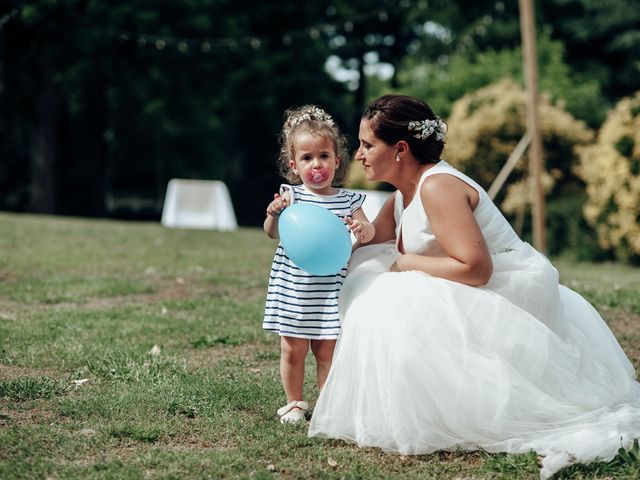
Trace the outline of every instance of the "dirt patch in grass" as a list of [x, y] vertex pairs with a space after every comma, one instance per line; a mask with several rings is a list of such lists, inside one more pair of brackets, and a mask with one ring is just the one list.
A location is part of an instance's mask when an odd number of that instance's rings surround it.
[[60, 378], [62, 372], [58, 370], [47, 368], [32, 368], [0, 364], [0, 380], [8, 380], [23, 377], [48, 377], [54, 379]]
[[192, 429], [187, 432], [180, 433], [171, 438], [170, 442], [163, 442], [163, 447], [176, 452], [188, 451], [192, 449], [217, 451], [224, 450], [230, 450], [238, 448], [237, 442], [233, 439], [226, 436], [222, 438], [215, 438], [205, 432], [201, 432], [196, 429]]
[[249, 368], [259, 368], [262, 366], [273, 365], [279, 358], [279, 347], [276, 345], [272, 345], [256, 342], [251, 342], [238, 345], [215, 345], [210, 347], [198, 349], [195, 348], [188, 351], [183, 354], [188, 366], [189, 370], [196, 370], [202, 368], [207, 368], [217, 366], [221, 364], [236, 361]]
[[635, 314], [617, 309], [608, 309], [608, 311], [602, 311], [602, 312], [614, 334], [618, 340], [624, 351], [634, 366], [635, 370], [640, 372], [640, 315]]
[[[211, 444], [200, 442], [191, 443], [181, 438], [181, 443], [167, 442], [158, 442], [151, 444], [137, 442], [123, 441], [114, 442], [105, 446], [101, 452], [94, 454], [86, 454], [73, 459], [56, 458], [57, 465], [85, 468], [100, 466], [104, 469], [108, 469], [110, 465], [118, 465], [122, 464], [142, 466], [147, 456], [161, 452], [172, 455], [187, 454], [194, 451], [202, 453], [219, 451], [235, 447], [228, 447], [219, 443]], [[145, 478], [152, 478], [163, 477], [163, 465], [158, 465], [145, 471]], [[204, 467], [214, 466], [214, 462], [204, 458], [201, 462]], [[188, 465], [182, 468], [189, 469]]]
[[6, 284], [13, 283], [17, 281], [18, 281], [18, 276], [10, 272], [6, 271], [0, 271], [0, 283], [4, 283]]
[[183, 300], [191, 298], [197, 298], [206, 292], [211, 293], [207, 287], [200, 286], [196, 289], [191, 285], [168, 281], [166, 281], [156, 287], [159, 289], [153, 293], [136, 294], [105, 297], [96, 297], [88, 298], [84, 303], [65, 303], [57, 304], [57, 307], [64, 308], [75, 308], [102, 309], [127, 306], [141, 304], [160, 303], [164, 301], [168, 301]]
[[640, 335], [640, 315], [623, 311], [619, 309], [613, 309], [608, 308], [602, 309], [601, 313], [608, 323], [616, 337], [626, 334]]
[[72, 420], [48, 409], [46, 403], [41, 401], [30, 403], [28, 407], [6, 399], [0, 399], [0, 425], [16, 425], [22, 427], [47, 424], [70, 424]]
[[178, 300], [183, 300], [193, 298], [200, 298], [204, 295], [216, 296], [227, 290], [225, 288], [178, 277], [174, 279], [159, 279], [149, 285], [149, 289], [153, 289], [154, 293], [134, 293], [130, 295], [120, 295], [93, 297], [87, 297], [76, 302], [57, 302], [27, 303], [2, 299], [0, 305], [0, 317], [9, 320], [16, 320], [16, 311], [36, 311], [53, 308], [60, 309], [100, 309]]
[[56, 302], [26, 303], [2, 299], [0, 305], [0, 319], [11, 321], [18, 321], [18, 312], [39, 311], [52, 308], [61, 309], [82, 309], [99, 310], [139, 305], [158, 304], [165, 302], [207, 298], [215, 299], [223, 297], [244, 302], [258, 300], [262, 300], [265, 295], [265, 288], [257, 287], [235, 288], [207, 283], [200, 281], [192, 281], [179, 277], [175, 280], [165, 279], [149, 286], [156, 291], [152, 293], [136, 293], [128, 295], [120, 295], [96, 297], [88, 297], [76, 302]]
[[0, 309], [0, 320], [13, 321], [17, 321], [18, 317], [16, 313], [8, 310]]
[[104, 454], [110, 457], [114, 455], [119, 458], [129, 455], [138, 455], [152, 449], [158, 449], [169, 452], [185, 452], [195, 450], [216, 451], [237, 449], [238, 445], [235, 439], [225, 435], [221, 437], [208, 433], [197, 426], [198, 420], [188, 420], [189, 425], [179, 431], [161, 435], [152, 442], [141, 441], [137, 439], [127, 438], [115, 438], [111, 440]]
[[457, 451], [453, 452], [439, 451], [431, 454], [413, 455], [403, 455], [392, 452], [385, 452], [376, 448], [361, 448], [349, 443], [333, 440], [325, 440], [322, 448], [324, 457], [333, 459], [337, 464], [337, 470], [346, 467], [355, 459], [360, 463], [376, 467], [388, 477], [411, 478], [453, 478], [462, 479], [479, 478], [473, 473], [485, 464], [489, 455], [481, 451]]

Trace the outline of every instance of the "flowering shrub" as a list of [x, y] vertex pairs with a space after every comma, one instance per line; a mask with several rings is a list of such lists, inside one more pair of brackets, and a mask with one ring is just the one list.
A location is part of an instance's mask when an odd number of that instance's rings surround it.
[[585, 181], [588, 200], [584, 208], [584, 214], [588, 222], [595, 227], [600, 245], [604, 248], [613, 250], [620, 260], [640, 259], [640, 91], [633, 96], [622, 99], [609, 114], [599, 133], [595, 144], [578, 149], [580, 161], [574, 170]]
[[[444, 156], [450, 163], [466, 173], [488, 189], [494, 179], [526, 131], [526, 91], [512, 80], [506, 79], [460, 98], [454, 105], [448, 122], [449, 128], [448, 141]], [[558, 105], [552, 105], [547, 97], [542, 95], [540, 99], [539, 112], [544, 154], [545, 167], [542, 182], [547, 194], [558, 195], [563, 185], [577, 181], [571, 167], [578, 159], [573, 147], [587, 144], [593, 140], [593, 133], [584, 122], [574, 118]], [[510, 174], [506, 184], [506, 192], [497, 196], [504, 213], [513, 213], [529, 204], [531, 195], [528, 180], [528, 149]]]
[[[473, 178], [485, 188], [489, 187], [526, 131], [526, 91], [512, 79], [505, 79], [460, 98], [454, 105], [448, 121], [449, 130], [447, 144], [443, 157], [452, 164]], [[600, 250], [595, 241], [595, 234], [583, 218], [581, 210], [584, 199], [584, 186], [573, 170], [579, 159], [575, 147], [587, 145], [593, 142], [594, 134], [583, 121], [576, 119], [566, 112], [561, 103], [552, 104], [548, 97], [542, 94], [539, 103], [539, 114], [543, 145], [544, 167], [542, 185], [546, 194], [547, 210], [547, 236], [549, 253], [556, 253], [569, 248], [579, 259], [593, 259], [602, 258]], [[505, 214], [514, 221], [516, 230], [527, 238], [530, 226], [525, 214], [531, 203], [531, 191], [528, 179], [528, 149], [511, 173], [495, 200]]]

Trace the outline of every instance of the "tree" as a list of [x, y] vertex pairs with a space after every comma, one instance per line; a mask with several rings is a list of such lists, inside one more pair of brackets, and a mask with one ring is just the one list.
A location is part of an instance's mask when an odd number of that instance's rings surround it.
[[[443, 116], [448, 115], [454, 102], [466, 94], [507, 77], [523, 83], [521, 48], [519, 47], [481, 51], [471, 50], [452, 56], [443, 66], [424, 63], [411, 57], [407, 58], [404, 66], [399, 73], [399, 79], [403, 91], [427, 100], [433, 108]], [[606, 102], [600, 91], [600, 85], [594, 80], [577, 79], [566, 63], [562, 44], [549, 38], [549, 35], [543, 32], [538, 39], [539, 77], [539, 89], [549, 94], [552, 100], [560, 103], [573, 115], [586, 121], [591, 125], [597, 125], [602, 121], [606, 107]]]
[[[396, 72], [407, 54], [410, 53], [412, 45], [422, 33], [414, 27], [420, 24], [426, 5], [422, 2], [417, 4], [408, 0], [386, 0], [376, 3], [374, 9], [371, 2], [363, 0], [345, 2], [335, 2], [330, 9], [334, 23], [341, 27], [326, 30], [327, 41], [333, 56], [339, 59], [338, 68], [355, 71], [357, 80], [353, 89], [356, 109], [352, 122], [346, 126], [356, 130], [360, 119], [360, 110], [364, 107], [367, 95], [367, 79], [366, 68], [369, 63], [386, 63]], [[398, 85], [394, 73], [389, 81], [393, 87]]]
[[541, 3], [541, 23], [550, 26], [552, 38], [560, 40], [566, 48], [568, 62], [574, 72], [585, 78], [597, 79], [602, 86], [602, 91], [611, 103], [640, 89], [640, 61], [637, 54], [640, 49], [640, 0], [609, 0], [605, 2], [594, 0], [548, 0]]
[[10, 173], [2, 185], [1, 208], [84, 215], [114, 215], [122, 199], [147, 200], [146, 214], [157, 218], [168, 179], [175, 177], [221, 179], [230, 185], [241, 223], [256, 223], [263, 217], [264, 204], [279, 183], [274, 163], [278, 148], [276, 138], [284, 110], [291, 105], [314, 102], [323, 105], [341, 121], [353, 116], [353, 105], [343, 85], [330, 78], [324, 67], [329, 50], [323, 38], [309, 35], [310, 27], [326, 19], [326, 1], [301, 4], [292, 0], [281, 1], [277, 7], [253, 0], [200, 0], [193, 2], [158, 1], [152, 4], [137, 0], [116, 5], [102, 0], [50, 0], [18, 6], [0, 31], [0, 111], [7, 120], [0, 122], [2, 170]]
[[[614, 0], [615, 5], [589, 0], [545, 0], [536, 3], [536, 22], [539, 33], [539, 64], [542, 88], [556, 99], [564, 98], [568, 111], [595, 127], [603, 120], [610, 102], [640, 88], [639, 62], [637, 56], [640, 39], [637, 28], [640, 24], [640, 0]], [[400, 69], [400, 88], [417, 90], [428, 99], [435, 98], [436, 107], [446, 114], [452, 103], [463, 94], [488, 84], [507, 75], [516, 79], [521, 78], [520, 34], [518, 2], [484, 1], [473, 2], [434, 0], [430, 2], [420, 46]]]

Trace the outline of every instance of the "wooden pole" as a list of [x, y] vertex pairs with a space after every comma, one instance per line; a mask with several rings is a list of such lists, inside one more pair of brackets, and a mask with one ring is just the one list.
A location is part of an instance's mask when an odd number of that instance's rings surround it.
[[487, 192], [490, 198], [493, 200], [502, 187], [511, 172], [516, 165], [531, 141], [531, 137], [527, 131], [518, 143], [513, 151], [494, 180]]
[[525, 83], [527, 90], [527, 130], [531, 137], [531, 142], [529, 156], [529, 167], [532, 197], [533, 246], [545, 254], [547, 250], [546, 227], [546, 217], [544, 195], [541, 178], [543, 170], [543, 154], [538, 112], [537, 69], [535, 23], [532, 0], [519, 0], [522, 43], [525, 79]]

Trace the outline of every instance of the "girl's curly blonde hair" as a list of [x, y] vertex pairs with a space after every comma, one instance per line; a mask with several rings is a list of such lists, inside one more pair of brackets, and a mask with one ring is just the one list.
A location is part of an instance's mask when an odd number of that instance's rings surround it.
[[345, 180], [348, 172], [349, 161], [346, 137], [342, 133], [330, 115], [318, 106], [312, 105], [307, 105], [297, 108], [288, 109], [284, 116], [285, 120], [279, 136], [280, 148], [278, 159], [278, 165], [280, 173], [289, 183], [297, 185], [302, 183], [300, 176], [294, 173], [289, 164], [295, 159], [293, 143], [295, 136], [299, 133], [308, 133], [326, 138], [333, 143], [336, 155], [340, 155], [340, 162], [332, 182], [333, 187], [341, 186]]

